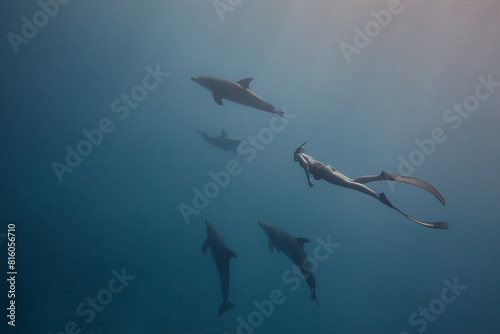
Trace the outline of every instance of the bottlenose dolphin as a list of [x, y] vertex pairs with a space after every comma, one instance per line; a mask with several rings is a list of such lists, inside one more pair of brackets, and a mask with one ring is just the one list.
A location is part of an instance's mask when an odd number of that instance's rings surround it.
[[219, 232], [211, 222], [205, 220], [206, 225], [207, 237], [203, 244], [202, 251], [204, 255], [209, 246], [219, 274], [221, 284], [223, 300], [218, 311], [218, 316], [230, 309], [235, 307], [232, 303], [227, 300], [228, 296], [229, 282], [229, 262], [232, 257], [237, 257], [233, 251], [226, 247], [224, 239]]
[[216, 137], [212, 137], [208, 136], [206, 132], [201, 132], [203, 131], [195, 130], [201, 135], [202, 135], [205, 140], [212, 145], [223, 150], [224, 152], [229, 150], [230, 151], [232, 150], [235, 156], [238, 146], [241, 144], [242, 140], [227, 137], [227, 136], [224, 130], [222, 128], [220, 136]]
[[304, 243], [311, 242], [305, 238], [295, 238], [283, 230], [267, 222], [259, 222], [258, 223], [269, 237], [269, 247], [272, 252], [274, 247], [280, 252], [280, 250], [284, 252], [292, 261], [292, 262], [298, 266], [306, 281], [311, 291], [311, 300], [315, 300], [319, 306], [319, 302], [316, 295], [316, 283], [312, 271], [311, 266], [303, 248]]
[[252, 107], [256, 109], [276, 114], [283, 117], [284, 113], [283, 111], [279, 111], [272, 105], [265, 101], [249, 89], [249, 85], [253, 78], [246, 78], [236, 82], [209, 76], [200, 76], [200, 77], [190, 79], [199, 84], [212, 92], [215, 102], [219, 105], [223, 105], [222, 99], [228, 100], [243, 105]]

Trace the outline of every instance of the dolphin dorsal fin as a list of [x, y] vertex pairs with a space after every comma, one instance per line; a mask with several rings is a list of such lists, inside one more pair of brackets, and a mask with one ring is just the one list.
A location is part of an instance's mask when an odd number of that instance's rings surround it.
[[221, 131], [220, 137], [227, 137], [227, 136], [224, 130], [222, 128]]
[[307, 243], [311, 241], [306, 238], [304, 238], [298, 237], [300, 238], [296, 238], [296, 239], [302, 247], [305, 243]]
[[250, 82], [254, 79], [252, 78], [247, 78], [243, 79], [237, 82], [239, 85], [247, 89], [249, 89], [249, 86]]

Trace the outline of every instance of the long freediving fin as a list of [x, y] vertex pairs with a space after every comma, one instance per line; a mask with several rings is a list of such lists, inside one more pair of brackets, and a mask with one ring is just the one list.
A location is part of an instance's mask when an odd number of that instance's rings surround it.
[[392, 207], [398, 212], [406, 217], [411, 220], [426, 227], [437, 229], [448, 229], [449, 227], [448, 223], [446, 222], [427, 222], [420, 220], [419, 220], [408, 215], [403, 212], [395, 207]]
[[431, 185], [424, 181], [416, 178], [404, 176], [393, 174], [383, 171], [380, 175], [381, 179], [384, 180], [396, 181], [414, 185], [423, 189], [429, 192], [435, 196], [442, 204], [445, 205], [445, 200], [441, 194]]
[[416, 219], [406, 214], [397, 208], [389, 201], [384, 193], [379, 193], [380, 201], [387, 206], [393, 209], [394, 209], [407, 218], [413, 221], [426, 227], [438, 229], [447, 229], [449, 228], [448, 223], [444, 222], [428, 222]]

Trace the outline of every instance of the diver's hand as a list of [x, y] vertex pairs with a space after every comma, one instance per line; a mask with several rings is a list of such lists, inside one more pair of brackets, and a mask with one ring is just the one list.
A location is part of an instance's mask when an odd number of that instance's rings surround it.
[[312, 188], [314, 185], [311, 180], [310, 178], [308, 181], [309, 188], [310, 186]]

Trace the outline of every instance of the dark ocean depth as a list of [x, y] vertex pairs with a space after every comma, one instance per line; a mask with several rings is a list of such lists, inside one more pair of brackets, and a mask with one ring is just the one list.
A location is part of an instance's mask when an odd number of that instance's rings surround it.
[[[496, 0], [310, 0], [232, 0], [134, 1], [18, 0], [0, 4], [1, 106], [0, 333], [81, 334], [305, 334], [495, 334], [500, 332], [500, 244], [499, 240], [500, 158], [500, 3]], [[386, 180], [364, 184], [405, 214], [426, 222], [448, 222], [448, 230], [424, 227], [366, 194], [310, 177], [314, 186], [309, 188], [305, 170], [294, 159], [294, 151], [305, 142], [305, 154], [351, 178], [385, 172], [425, 180], [447, 200], [444, 207], [430, 192], [408, 183]], [[264, 110], [234, 102], [190, 79], [205, 76], [221, 78], [248, 88], [276, 109]], [[297, 258], [303, 238], [310, 240], [303, 245], [319, 304], [311, 300], [311, 286], [285, 249], [290, 246]], [[257, 221], [270, 223], [292, 236], [286, 247], [283, 236], [272, 241]], [[229, 267], [228, 301], [236, 306], [217, 316], [223, 299], [221, 280]], [[221, 237], [207, 240], [206, 220], [212, 223]], [[221, 147], [220, 139], [240, 139], [240, 145]]]

